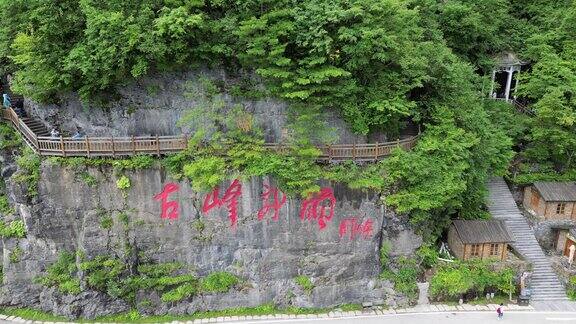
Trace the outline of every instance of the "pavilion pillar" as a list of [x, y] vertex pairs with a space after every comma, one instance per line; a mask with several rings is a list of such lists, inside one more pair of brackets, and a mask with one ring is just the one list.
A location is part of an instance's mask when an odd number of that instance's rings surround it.
[[513, 72], [513, 67], [509, 67], [507, 70], [508, 76], [506, 84], [505, 95], [505, 99], [507, 102], [510, 98], [510, 93], [512, 80]]

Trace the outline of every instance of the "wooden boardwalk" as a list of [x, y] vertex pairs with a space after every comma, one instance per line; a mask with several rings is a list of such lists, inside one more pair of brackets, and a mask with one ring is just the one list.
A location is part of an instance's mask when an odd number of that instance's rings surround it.
[[[3, 110], [3, 118], [12, 124], [17, 131], [21, 133], [27, 144], [37, 153], [42, 156], [79, 157], [113, 157], [130, 156], [142, 154], [159, 156], [176, 153], [185, 150], [188, 145], [188, 135], [173, 136], [105, 137], [85, 137], [78, 139], [67, 137], [61, 137], [39, 136], [47, 133], [38, 126], [39, 122], [30, 118], [22, 119], [10, 108]], [[318, 147], [321, 153], [317, 160], [325, 162], [349, 160], [363, 162], [377, 161], [390, 155], [395, 148], [410, 150], [416, 145], [419, 134], [405, 139], [382, 143], [323, 145]], [[287, 150], [288, 146], [277, 143], [266, 143], [265, 148], [280, 152]]]

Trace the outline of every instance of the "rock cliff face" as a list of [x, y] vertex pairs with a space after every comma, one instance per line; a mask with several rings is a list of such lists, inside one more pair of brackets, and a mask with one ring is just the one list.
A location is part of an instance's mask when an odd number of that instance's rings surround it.
[[[59, 104], [47, 105], [26, 101], [26, 108], [31, 114], [40, 118], [49, 129], [53, 127], [72, 134], [78, 129], [90, 136], [120, 136], [177, 135], [194, 131], [185, 125], [181, 127], [178, 122], [186, 112], [208, 104], [204, 97], [206, 93], [205, 84], [207, 79], [230, 88], [242, 81], [237, 77], [233, 77], [221, 70], [203, 70], [166, 74], [150, 77], [117, 89], [118, 93], [109, 97], [105, 107], [101, 104], [82, 103], [76, 93], [63, 95]], [[261, 99], [248, 99], [231, 95], [229, 89], [218, 90], [226, 107], [230, 108], [239, 105], [253, 115], [263, 129], [266, 142], [282, 142], [286, 138], [288, 118], [287, 105], [280, 101], [265, 97]], [[367, 137], [353, 134], [345, 122], [335, 114], [327, 112], [321, 119], [334, 129], [334, 138], [340, 143], [366, 143]], [[373, 135], [371, 139], [375, 141], [385, 141], [386, 137], [382, 135]]]
[[[391, 256], [411, 254], [421, 241], [406, 224], [405, 220], [386, 210], [377, 194], [354, 191], [336, 183], [322, 182], [322, 193], [305, 200], [288, 197], [276, 190], [274, 180], [266, 177], [246, 179], [221, 184], [219, 192], [205, 193], [194, 192], [187, 181], [175, 181], [160, 167], [122, 173], [131, 180], [128, 189], [118, 189], [117, 181], [121, 176], [108, 167], [71, 169], [43, 162], [37, 198], [26, 199], [26, 188], [9, 178], [12, 172], [4, 172], [10, 201], [16, 206], [16, 216], [24, 220], [27, 231], [26, 239], [4, 239], [3, 264], [4, 283], [0, 300], [1, 305], [31, 306], [71, 317], [89, 318], [129, 310], [130, 304], [95, 291], [87, 291], [75, 296], [64, 296], [55, 289], [33, 283], [57, 258], [61, 251], [81, 251], [87, 259], [100, 255], [114, 255], [129, 259], [143, 256], [155, 262], [179, 262], [193, 267], [200, 277], [215, 271], [229, 271], [245, 281], [242, 288], [219, 294], [203, 294], [177, 303], [163, 304], [157, 296], [146, 296], [153, 304], [154, 313], [191, 313], [195, 311], [255, 306], [267, 303], [305, 307], [330, 307], [345, 303], [378, 302], [393, 305], [407, 301], [392, 290], [390, 282], [379, 280], [379, 249], [384, 239], [392, 242]], [[310, 278], [314, 286], [310, 292], [304, 291], [293, 279], [302, 274]], [[102, 226], [102, 215], [111, 215], [114, 224], [107, 229]], [[16, 262], [10, 257], [16, 249], [20, 255]], [[10, 156], [3, 156], [3, 165], [10, 165]], [[81, 179], [91, 178], [90, 185]]]

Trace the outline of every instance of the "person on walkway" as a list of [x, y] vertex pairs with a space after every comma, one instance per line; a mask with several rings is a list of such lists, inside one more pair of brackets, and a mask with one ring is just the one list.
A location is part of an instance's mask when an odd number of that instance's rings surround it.
[[498, 320], [501, 320], [503, 317], [503, 303], [501, 303], [497, 309], [496, 312], [497, 312]]
[[6, 108], [10, 108], [11, 106], [11, 100], [9, 95], [5, 93], [3, 95], [3, 107]]
[[78, 129], [72, 137], [72, 139], [77, 140], [79, 140], [83, 138], [83, 137], [79, 130]]
[[61, 135], [60, 134], [54, 127], [51, 131], [51, 133], [50, 133], [52, 138], [57, 138]]

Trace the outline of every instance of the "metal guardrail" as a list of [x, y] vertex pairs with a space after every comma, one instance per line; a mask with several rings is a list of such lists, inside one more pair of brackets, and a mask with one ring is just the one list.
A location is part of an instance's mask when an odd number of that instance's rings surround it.
[[[86, 137], [79, 139], [67, 137], [39, 137], [26, 125], [12, 109], [3, 109], [3, 118], [11, 123], [22, 135], [29, 146], [41, 156], [82, 157], [106, 157], [131, 156], [140, 154], [155, 155], [163, 155], [175, 153], [185, 150], [189, 144], [187, 135], [175, 136], [114, 137]], [[349, 144], [327, 145], [317, 146], [321, 153], [318, 160], [331, 162], [344, 160], [361, 161], [376, 161], [390, 155], [394, 148], [411, 149], [415, 146], [419, 135], [391, 142], [364, 144]], [[285, 151], [290, 147], [277, 143], [266, 143], [265, 148], [280, 152]]]

